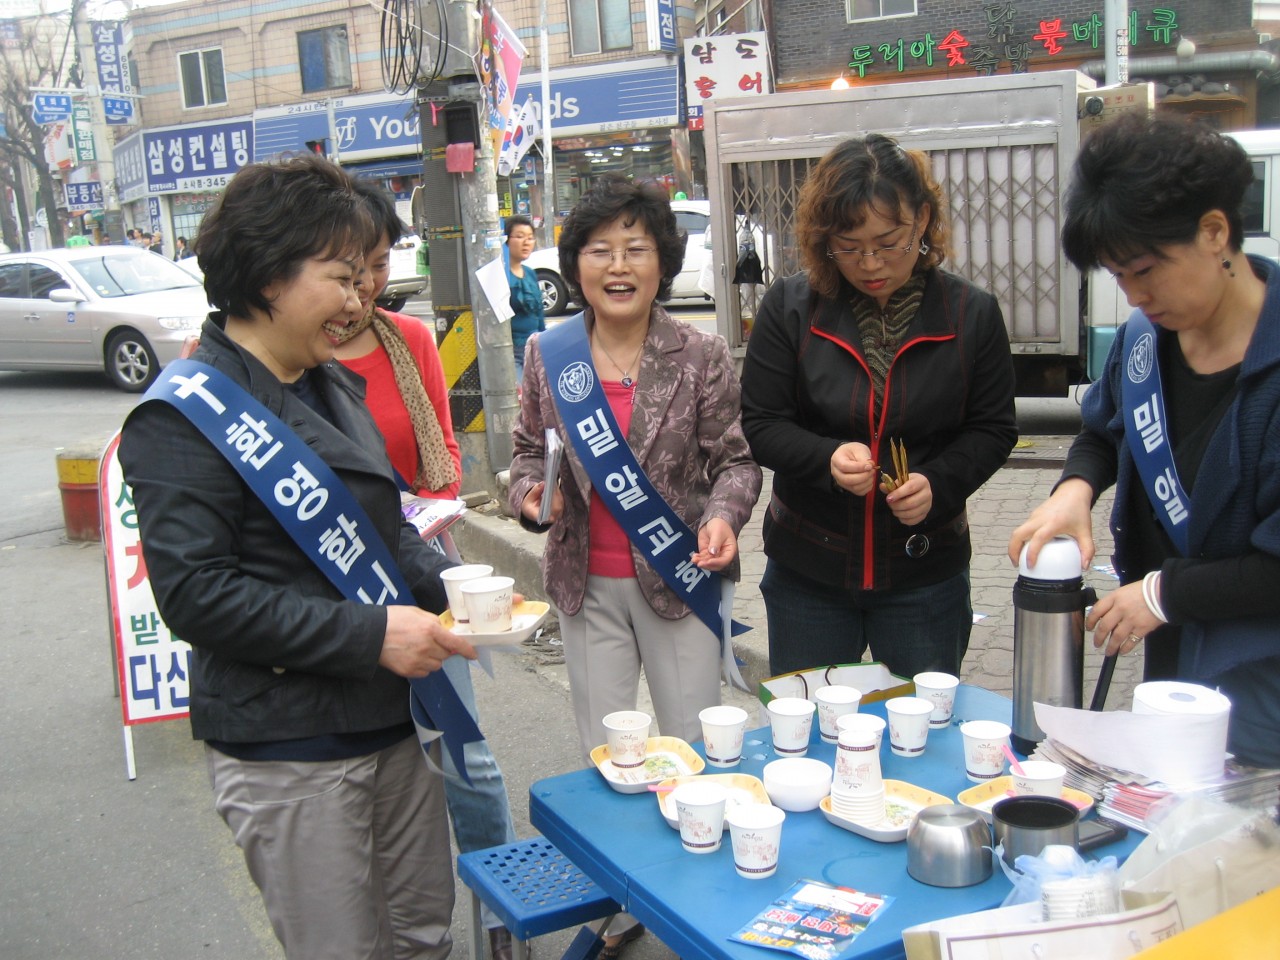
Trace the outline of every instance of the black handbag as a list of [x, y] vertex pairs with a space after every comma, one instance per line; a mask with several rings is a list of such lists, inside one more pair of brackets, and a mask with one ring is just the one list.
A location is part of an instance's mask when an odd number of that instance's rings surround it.
[[735, 268], [733, 279], [733, 284], [764, 284], [762, 263], [752, 243], [745, 243], [740, 248], [740, 253]]

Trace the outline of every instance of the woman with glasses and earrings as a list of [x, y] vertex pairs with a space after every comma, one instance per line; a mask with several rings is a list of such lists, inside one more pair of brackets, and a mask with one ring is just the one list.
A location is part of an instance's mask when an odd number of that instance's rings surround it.
[[894, 673], [908, 678], [923, 670], [959, 674], [972, 624], [966, 499], [1003, 465], [1016, 439], [1012, 358], [1001, 310], [993, 296], [939, 267], [947, 253], [943, 198], [922, 152], [904, 150], [890, 137], [875, 134], [842, 142], [815, 166], [801, 190], [795, 234], [804, 272], [774, 283], [757, 312], [743, 371], [743, 426], [758, 463], [774, 470], [772, 496], [763, 527], [767, 565], [761, 584], [769, 625], [770, 669], [776, 674], [828, 664], [859, 661], [867, 649]]
[[[720, 703], [721, 625], [717, 617], [721, 575], [737, 579], [737, 536], [758, 498], [762, 478], [741, 430], [739, 388], [725, 340], [672, 319], [661, 306], [682, 266], [686, 244], [664, 191], [617, 176], [605, 176], [585, 195], [566, 218], [559, 245], [561, 269], [584, 311], [529, 341], [510, 477], [509, 508], [529, 528], [549, 530], [542, 565], [546, 591], [558, 609], [574, 710], [584, 758], [604, 740], [603, 718], [611, 712], [634, 709], [643, 665], [661, 734], [693, 741], [701, 738], [700, 710]], [[554, 429], [566, 451], [555, 488], [549, 490], [543, 474], [546, 430]], [[613, 923], [600, 956], [610, 960], [643, 929], [630, 918]], [[708, 591], [713, 591], [712, 623], [705, 616]]]
[[1058, 534], [1076, 538], [1086, 565], [1093, 561], [1091, 508], [1101, 493], [1115, 484], [1111, 523], [1120, 586], [1095, 602], [1085, 625], [1108, 655], [1143, 653], [1145, 679], [1178, 679], [1216, 688], [1231, 700], [1227, 748], [1240, 761], [1262, 767], [1280, 767], [1280, 517], [1280, 268], [1273, 259], [1244, 254], [1243, 203], [1255, 180], [1251, 160], [1235, 139], [1182, 119], [1131, 115], [1100, 127], [1081, 147], [1066, 200], [1063, 248], [1069, 260], [1082, 270], [1100, 266], [1114, 274], [1133, 311], [1116, 337], [1102, 373], [1083, 399], [1081, 432], [1072, 444], [1057, 488], [1010, 537], [1009, 556], [1016, 563], [1025, 545], [1032, 563], [1045, 543]]

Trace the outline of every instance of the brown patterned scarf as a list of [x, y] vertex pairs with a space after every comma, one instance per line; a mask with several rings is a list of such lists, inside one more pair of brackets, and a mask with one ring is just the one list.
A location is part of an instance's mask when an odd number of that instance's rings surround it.
[[371, 303], [370, 308], [361, 319], [344, 329], [341, 342], [350, 340], [371, 326], [391, 363], [397, 387], [409, 415], [418, 446], [419, 458], [418, 475], [411, 481], [415, 490], [426, 489], [432, 492], [441, 491], [459, 479], [454, 461], [445, 443], [441, 426], [424, 385], [420, 369], [399, 328], [386, 314]]
[[872, 378], [877, 398], [882, 398], [886, 378], [904, 334], [918, 311], [925, 287], [925, 275], [918, 273], [910, 277], [890, 298], [886, 307], [882, 310], [874, 299], [855, 292], [852, 300], [852, 312], [860, 331], [864, 353]]

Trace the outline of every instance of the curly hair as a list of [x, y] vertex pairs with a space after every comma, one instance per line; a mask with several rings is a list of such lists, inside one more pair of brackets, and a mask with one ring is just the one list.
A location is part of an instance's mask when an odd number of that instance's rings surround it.
[[946, 258], [949, 235], [943, 193], [931, 174], [928, 157], [920, 151], [903, 149], [893, 137], [873, 133], [864, 138], [852, 138], [839, 144], [820, 160], [803, 183], [797, 208], [796, 238], [803, 266], [813, 289], [824, 296], [835, 296], [843, 281], [837, 264], [828, 255], [830, 237], [860, 227], [872, 210], [884, 218], [906, 223], [924, 205], [930, 206], [930, 222], [918, 240], [929, 249], [917, 258], [916, 273], [938, 266]]
[[673, 280], [682, 270], [685, 252], [685, 232], [680, 229], [665, 190], [656, 184], [637, 182], [618, 174], [603, 175], [581, 198], [564, 221], [558, 247], [560, 268], [575, 300], [584, 303], [577, 257], [595, 230], [620, 219], [628, 228], [638, 222], [656, 242], [662, 273], [656, 300], [662, 301], [669, 297]]
[[297, 277], [305, 261], [314, 257], [360, 257], [377, 242], [380, 224], [376, 224], [353, 178], [331, 161], [314, 154], [304, 154], [280, 161], [250, 164], [235, 174], [215, 206], [204, 217], [194, 246], [209, 301], [220, 312], [248, 320], [252, 308], [272, 316], [272, 304], [263, 291], [272, 284]]
[[1104, 124], [1087, 137], [1076, 160], [1066, 200], [1062, 242], [1066, 257], [1081, 270], [1097, 267], [1103, 259], [1119, 265], [1147, 253], [1163, 258], [1165, 247], [1191, 243], [1198, 234], [1201, 217], [1213, 210], [1221, 211], [1228, 219], [1230, 248], [1238, 252], [1244, 240], [1242, 204], [1253, 179], [1252, 163], [1244, 149], [1234, 140], [1201, 123], [1163, 115], [1126, 114]]

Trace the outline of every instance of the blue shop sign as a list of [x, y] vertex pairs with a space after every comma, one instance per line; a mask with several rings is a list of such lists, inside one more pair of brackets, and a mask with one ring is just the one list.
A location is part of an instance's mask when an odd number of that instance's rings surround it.
[[657, 25], [659, 41], [659, 49], [665, 52], [676, 52], [681, 48], [676, 33], [675, 0], [656, 0], [657, 14]]
[[129, 203], [147, 195], [145, 152], [142, 133], [137, 133], [117, 143], [114, 148], [113, 155], [116, 186], [121, 202]]
[[[551, 72], [549, 112], [553, 137], [681, 125], [681, 90], [677, 63], [662, 59], [640, 66], [634, 61]], [[541, 120], [541, 78], [537, 73], [521, 76], [514, 99], [518, 103], [531, 98]]]
[[73, 210], [86, 209], [100, 209], [104, 207], [101, 185], [100, 181], [88, 181], [80, 183], [64, 183], [67, 206]]
[[177, 127], [156, 131], [144, 131], [143, 136], [148, 194], [180, 193], [222, 188], [239, 169], [252, 160], [253, 122], [247, 119]]
[[[418, 112], [412, 97], [392, 98], [376, 96], [339, 98], [334, 101], [332, 132], [326, 103], [312, 103], [262, 110], [255, 113], [254, 123], [255, 161], [261, 161], [282, 155], [305, 151], [307, 141], [336, 140], [337, 152], [343, 162], [421, 153]], [[333, 144], [329, 143], [329, 153], [333, 152]]]

